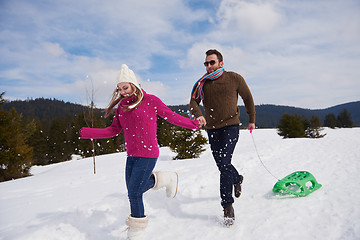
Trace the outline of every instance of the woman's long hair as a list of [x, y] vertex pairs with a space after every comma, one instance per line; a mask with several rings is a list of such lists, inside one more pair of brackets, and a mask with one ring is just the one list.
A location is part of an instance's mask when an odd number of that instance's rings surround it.
[[[121, 102], [121, 101], [134, 95], [137, 96], [137, 100], [130, 106], [136, 106], [140, 104], [143, 98], [143, 92], [134, 85], [135, 84], [130, 83], [131, 86], [133, 90], [133, 93], [129, 96], [125, 97], [121, 95], [119, 90], [117, 87], [114, 91], [111, 98], [110, 102], [104, 111], [105, 113], [105, 118], [109, 116], [114, 107]], [[122, 109], [126, 111], [131, 111], [129, 110], [134, 109], [127, 106], [121, 106]]]

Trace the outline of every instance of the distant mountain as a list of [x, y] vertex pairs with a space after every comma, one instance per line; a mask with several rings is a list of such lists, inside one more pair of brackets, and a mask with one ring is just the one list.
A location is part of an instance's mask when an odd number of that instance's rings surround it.
[[[351, 102], [338, 105], [324, 109], [319, 109], [315, 110], [285, 106], [265, 104], [255, 106], [256, 112], [256, 126], [263, 128], [276, 128], [283, 114], [292, 114], [305, 115], [309, 120], [314, 114], [319, 117], [321, 122], [323, 122], [326, 115], [331, 113], [337, 116], [346, 108], [351, 115], [355, 127], [360, 127], [360, 101]], [[61, 101], [54, 99], [49, 99], [40, 98], [36, 99], [33, 99], [21, 101], [20, 100], [7, 102], [4, 106], [5, 111], [14, 107], [18, 113], [22, 113], [24, 117], [37, 118], [43, 120], [51, 120], [54, 118], [60, 118], [68, 116], [73, 116], [78, 113], [86, 111], [87, 107], [82, 105]], [[240, 110], [240, 120], [242, 123], [247, 125], [248, 119], [244, 106], [239, 106]], [[168, 106], [175, 112], [185, 112], [189, 109], [187, 105], [176, 105], [172, 106]], [[103, 109], [97, 109], [100, 111]]]

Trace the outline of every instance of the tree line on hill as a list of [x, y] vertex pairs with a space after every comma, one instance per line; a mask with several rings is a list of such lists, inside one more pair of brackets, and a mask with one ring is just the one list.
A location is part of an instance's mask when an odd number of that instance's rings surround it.
[[[337, 117], [345, 108], [351, 116], [354, 127], [360, 127], [360, 101], [351, 102], [327, 108], [314, 110], [294, 107], [265, 104], [255, 106], [256, 114], [256, 126], [260, 128], [277, 128], [280, 120], [284, 114], [289, 114], [293, 115], [296, 114], [300, 116], [304, 115], [306, 118], [310, 119], [314, 115], [319, 117], [320, 121], [324, 124], [325, 117], [329, 114], [333, 114]], [[83, 105], [66, 102], [60, 100], [52, 99], [36, 98], [38, 99], [32, 99], [11, 101], [4, 104], [3, 109], [9, 111], [14, 107], [18, 113], [22, 114], [24, 118], [31, 118], [49, 121], [55, 118], [61, 119], [67, 116], [73, 116], [76, 114], [84, 112], [89, 107]], [[173, 106], [169, 106], [172, 110], [178, 113], [188, 112], [188, 105], [175, 105]], [[240, 112], [240, 120], [246, 127], [248, 119], [244, 106], [239, 106]], [[101, 115], [101, 109], [95, 110]]]
[[[1, 142], [0, 163], [0, 181], [8, 180], [20, 177], [27, 176], [32, 165], [43, 165], [70, 160], [74, 154], [84, 157], [91, 157], [94, 152], [98, 155], [125, 151], [125, 145], [123, 133], [115, 138], [93, 140], [81, 140], [78, 133], [79, 129], [84, 126], [102, 128], [111, 125], [113, 117], [104, 118], [101, 109], [91, 109], [87, 106], [65, 102], [54, 99], [28, 99], [24, 101], [14, 101], [8, 102], [3, 99], [4, 92], [0, 96], [0, 138]], [[169, 124], [164, 120], [158, 117], [158, 142], [160, 146], [169, 146], [176, 154], [175, 159], [197, 158], [205, 150], [204, 146], [207, 142], [200, 132], [186, 129]], [[319, 132], [322, 120], [315, 118], [308, 121], [305, 113], [300, 117], [291, 115], [291, 111], [288, 115], [283, 114], [282, 117], [295, 119], [287, 122], [297, 123], [293, 126], [299, 126], [299, 118], [301, 121], [304, 134], [296, 135], [295, 137], [312, 137], [321, 136]], [[353, 126], [350, 113], [345, 109], [336, 117], [334, 113], [329, 113], [324, 116], [324, 126], [333, 127], [349, 127]], [[270, 117], [265, 117], [263, 112], [264, 106], [256, 106], [257, 116], [257, 127], [271, 126], [280, 127], [280, 118]], [[188, 109], [187, 105], [169, 106], [174, 111], [185, 116]], [[239, 110], [243, 113], [240, 118], [241, 122], [247, 122], [247, 119], [242, 119], [246, 115], [244, 110]], [[294, 128], [290, 123], [285, 130]], [[294, 137], [290, 134], [283, 137]], [[274, 109], [274, 104], [269, 106]], [[265, 123], [264, 118], [269, 120]], [[270, 111], [274, 114], [277, 111]]]

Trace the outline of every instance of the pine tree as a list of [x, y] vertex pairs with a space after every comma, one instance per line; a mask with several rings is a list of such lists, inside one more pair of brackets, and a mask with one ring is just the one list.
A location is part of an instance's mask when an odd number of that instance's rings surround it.
[[[29, 171], [32, 164], [32, 148], [28, 145], [27, 140], [35, 130], [35, 123], [32, 121], [23, 120], [21, 114], [18, 114], [14, 108], [9, 111], [0, 110], [0, 181], [4, 181], [29, 175]], [[1, 109], [4, 102], [3, 97], [4, 93], [0, 94], [0, 101]]]
[[168, 146], [171, 144], [173, 135], [172, 134], [172, 125], [160, 117], [157, 117], [157, 137], [158, 145], [161, 147]]
[[49, 134], [48, 128], [48, 124], [47, 120], [39, 121], [41, 120], [35, 120], [36, 129], [34, 133], [30, 136], [29, 141], [30, 146], [33, 148], [33, 165], [46, 165], [50, 163], [48, 153], [50, 152], [50, 148], [48, 142], [48, 132]]
[[325, 136], [327, 134], [320, 134], [320, 130], [321, 132], [323, 130], [319, 117], [314, 115], [311, 119], [310, 121], [310, 125], [307, 129], [306, 132], [306, 136], [310, 138], [321, 138]]
[[335, 128], [338, 126], [338, 122], [334, 114], [330, 113], [331, 114], [327, 114], [325, 117], [324, 122], [324, 126], [327, 127], [334, 129]]
[[293, 115], [288, 114], [284, 114], [280, 120], [279, 122], [278, 129], [278, 133], [279, 135], [284, 137], [285, 138], [301, 138], [305, 137], [305, 124], [307, 125], [305, 117], [299, 117], [297, 114]]
[[[206, 150], [203, 146], [207, 143], [207, 139], [203, 137], [200, 130], [193, 130], [173, 125], [171, 125], [170, 130], [170, 135], [171, 137], [166, 140], [168, 140], [170, 149], [177, 154], [173, 159], [188, 159], [195, 158], [199, 157], [202, 152]], [[186, 116], [186, 113], [182, 113], [183, 116]]]
[[185, 159], [198, 158], [202, 152], [206, 150], [203, 146], [207, 143], [207, 139], [202, 136], [200, 130], [193, 130], [179, 127], [175, 126], [172, 132], [172, 139], [169, 146], [171, 150], [178, 154], [173, 159]]
[[70, 159], [70, 156], [68, 156], [65, 143], [67, 142], [65, 131], [65, 126], [63, 122], [59, 119], [55, 118], [51, 121], [50, 126], [48, 140], [49, 147], [49, 151], [48, 155], [50, 164], [51, 163], [56, 163], [65, 161]]
[[73, 144], [74, 148], [73, 153], [76, 154], [80, 155], [83, 157], [88, 157], [92, 155], [92, 145], [91, 141], [85, 140], [81, 140], [79, 134], [79, 130], [83, 127], [87, 126], [84, 117], [84, 113], [79, 113], [81, 114], [77, 114], [73, 120], [72, 125], [72, 133], [71, 140]]
[[351, 118], [351, 114], [346, 110], [348, 109], [344, 109], [338, 116], [338, 121], [340, 125], [339, 127], [347, 128], [351, 128], [353, 127], [353, 123]]

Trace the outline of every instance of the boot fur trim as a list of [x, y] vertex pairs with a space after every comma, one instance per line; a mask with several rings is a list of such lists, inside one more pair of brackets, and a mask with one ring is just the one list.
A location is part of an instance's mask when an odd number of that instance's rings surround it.
[[126, 220], [126, 225], [130, 227], [132, 229], [145, 229], [147, 227], [148, 223], [148, 218], [146, 217], [140, 218], [136, 218], [129, 216]]
[[159, 181], [159, 172], [153, 172], [152, 175], [154, 176], [155, 182], [154, 187], [151, 189], [156, 190], [158, 190], [162, 188], [163, 187], [165, 186], [160, 182]]

